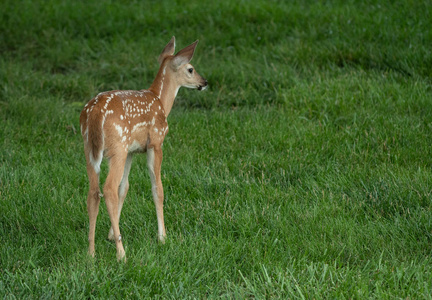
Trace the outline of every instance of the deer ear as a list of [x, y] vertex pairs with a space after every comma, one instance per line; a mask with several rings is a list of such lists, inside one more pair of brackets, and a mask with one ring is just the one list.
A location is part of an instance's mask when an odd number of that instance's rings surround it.
[[190, 62], [192, 58], [196, 47], [198, 43], [198, 40], [181, 50], [176, 54], [173, 60], [173, 64], [175, 68], [177, 68], [181, 65], [186, 64]]
[[167, 56], [170, 56], [174, 54], [175, 48], [175, 37], [173, 36], [170, 41], [165, 47], [164, 49], [160, 55], [158, 59], [159, 63], [159, 64], [163, 64], [162, 63]]

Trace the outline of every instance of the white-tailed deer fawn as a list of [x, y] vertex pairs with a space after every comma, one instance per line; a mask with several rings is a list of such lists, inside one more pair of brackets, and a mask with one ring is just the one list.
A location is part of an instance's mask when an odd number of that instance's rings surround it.
[[207, 81], [196, 72], [193, 66], [189, 63], [193, 56], [198, 40], [175, 54], [175, 38], [173, 37], [159, 56], [160, 67], [156, 77], [149, 89], [140, 91], [128, 90], [102, 92], [86, 104], [80, 115], [80, 123], [81, 131], [84, 141], [84, 148], [87, 165], [87, 171], [90, 185], [87, 201], [87, 206], [89, 218], [89, 254], [95, 256], [95, 229], [101, 195], [99, 187], [99, 179], [100, 167], [103, 156], [109, 159], [109, 171], [103, 189], [103, 193], [111, 223], [108, 239], [115, 240], [118, 260], [125, 258], [125, 254], [119, 228], [119, 220], [122, 207], [129, 187], [128, 178], [131, 166], [133, 154], [147, 152], [147, 163], [151, 179], [153, 199], [156, 207], [159, 241], [164, 242], [166, 235], [164, 223], [163, 208], [164, 194], [161, 180], [162, 144], [168, 131], [167, 117], [171, 110], [175, 98], [180, 87], [194, 88], [201, 90], [207, 87]]

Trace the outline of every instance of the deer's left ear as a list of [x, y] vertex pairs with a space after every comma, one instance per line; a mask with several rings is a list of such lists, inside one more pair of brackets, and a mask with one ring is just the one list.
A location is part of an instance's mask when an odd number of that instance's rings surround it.
[[185, 64], [189, 63], [193, 57], [194, 52], [196, 47], [198, 43], [198, 40], [181, 50], [176, 54], [173, 60], [173, 64], [175, 68], [177, 68], [182, 65]]
[[173, 36], [170, 41], [165, 47], [161, 54], [160, 55], [158, 59], [159, 63], [159, 64], [163, 64], [162, 63], [167, 56], [171, 56], [174, 54], [175, 48], [175, 37]]

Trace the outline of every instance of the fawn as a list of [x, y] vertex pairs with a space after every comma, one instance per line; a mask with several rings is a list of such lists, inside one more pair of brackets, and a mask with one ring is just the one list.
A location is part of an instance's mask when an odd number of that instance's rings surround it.
[[[137, 91], [131, 90], [121, 90], [102, 92], [86, 104], [80, 115], [80, 124], [84, 145], [88, 176], [90, 185], [87, 200], [87, 207], [89, 218], [89, 245], [88, 252], [91, 256], [95, 256], [95, 233], [96, 221], [99, 209], [100, 197], [104, 196], [111, 223], [108, 239], [115, 241], [118, 260], [126, 259], [119, 227], [119, 220], [122, 207], [129, 188], [128, 176], [131, 168], [132, 156], [136, 153], [147, 152], [147, 164], [151, 179], [153, 199], [156, 207], [159, 240], [164, 243], [166, 235], [163, 212], [164, 193], [161, 179], [162, 145], [168, 130], [167, 118], [171, 110], [175, 98], [180, 87], [195, 88], [201, 91], [207, 87], [207, 81], [195, 71], [194, 67], [189, 63], [193, 56], [198, 41], [184, 48], [174, 55], [175, 47], [175, 36], [170, 41], [159, 56], [160, 67], [156, 77], [149, 89]], [[100, 167], [103, 156], [109, 160], [109, 171], [104, 186], [102, 195], [99, 188], [99, 179]]]

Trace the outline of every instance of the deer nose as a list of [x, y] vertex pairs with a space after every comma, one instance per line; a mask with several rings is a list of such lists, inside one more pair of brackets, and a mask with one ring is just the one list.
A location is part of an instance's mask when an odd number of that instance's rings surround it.
[[205, 79], [203, 84], [198, 86], [198, 90], [201, 90], [199, 91], [206, 89], [208, 85], [208, 81], [206, 80]]

